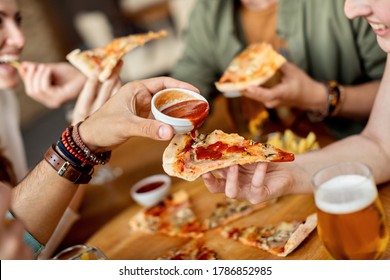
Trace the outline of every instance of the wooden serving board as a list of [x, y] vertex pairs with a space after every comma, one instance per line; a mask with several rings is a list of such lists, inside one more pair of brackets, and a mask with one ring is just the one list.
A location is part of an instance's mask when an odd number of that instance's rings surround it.
[[[131, 232], [129, 227], [128, 222], [142, 207], [134, 203], [98, 231], [88, 240], [87, 245], [97, 247], [102, 250], [109, 259], [155, 259], [171, 249], [176, 248], [191, 240], [166, 236], [162, 234], [148, 234]], [[216, 251], [221, 259], [328, 259], [317, 236], [317, 232], [313, 231], [305, 241], [293, 252], [285, 258], [275, 256], [260, 249], [248, 247], [232, 240], [227, 240], [220, 235], [218, 229], [214, 229], [207, 232], [205, 236], [205, 245]], [[281, 198], [274, 203], [253, 213], [231, 223], [231, 225], [244, 226], [253, 225], [266, 225], [294, 219], [304, 219], [310, 214], [316, 212], [312, 195], [295, 195]], [[211, 194], [203, 184], [203, 180], [199, 179], [193, 182], [187, 182], [183, 181], [174, 185], [170, 192], [174, 192], [182, 188], [189, 193], [194, 212], [200, 220], [206, 219], [215, 208], [216, 203], [225, 199], [225, 194]]]

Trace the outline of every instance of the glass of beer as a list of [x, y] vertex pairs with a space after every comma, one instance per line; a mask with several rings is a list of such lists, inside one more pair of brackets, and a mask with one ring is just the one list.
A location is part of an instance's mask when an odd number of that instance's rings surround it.
[[379, 199], [377, 190], [371, 170], [367, 165], [357, 162], [347, 162], [327, 167], [319, 171], [313, 176], [314, 192], [314, 196], [317, 209], [318, 221], [318, 232], [321, 239], [326, 250], [333, 259], [379, 259], [385, 250], [389, 239], [389, 230], [383, 207]]

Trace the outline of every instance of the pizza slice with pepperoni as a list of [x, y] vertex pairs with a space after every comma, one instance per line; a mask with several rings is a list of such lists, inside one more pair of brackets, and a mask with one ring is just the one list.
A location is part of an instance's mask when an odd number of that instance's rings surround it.
[[194, 138], [189, 134], [176, 134], [163, 153], [163, 168], [168, 175], [178, 177], [188, 181], [193, 181], [203, 174], [218, 169], [227, 167], [238, 164], [240, 165], [257, 162], [286, 162], [294, 160], [294, 154], [283, 151], [269, 144], [259, 143], [250, 139], [246, 139], [236, 133], [228, 134], [220, 130], [216, 130], [207, 135], [200, 134]]

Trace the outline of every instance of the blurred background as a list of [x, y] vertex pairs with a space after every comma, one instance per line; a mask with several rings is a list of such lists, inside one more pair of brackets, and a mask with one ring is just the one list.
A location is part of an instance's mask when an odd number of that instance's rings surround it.
[[[125, 62], [122, 72], [122, 80], [128, 81], [162, 75], [167, 75], [180, 55], [183, 47], [181, 35], [195, 0], [67, 0], [63, 1], [49, 0], [19, 0], [23, 18], [22, 27], [28, 40], [20, 60], [43, 62], [52, 62], [65, 61], [65, 55], [75, 48], [86, 49], [101, 47], [116, 37], [132, 34], [165, 29], [169, 32], [169, 36], [161, 40], [150, 42], [141, 48], [136, 49], [124, 57]], [[21, 105], [22, 119], [21, 123], [29, 167], [34, 166], [42, 157], [43, 153], [51, 143], [55, 142], [67, 124], [66, 113], [72, 103], [55, 110], [45, 108], [25, 95], [22, 83], [17, 90], [19, 100]]]

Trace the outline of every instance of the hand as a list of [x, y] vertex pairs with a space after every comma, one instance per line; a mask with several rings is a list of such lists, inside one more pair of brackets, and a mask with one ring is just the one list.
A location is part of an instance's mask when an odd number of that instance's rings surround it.
[[72, 124], [76, 124], [81, 121], [82, 121], [97, 110], [113, 95], [117, 92], [121, 85], [121, 81], [119, 75], [121, 68], [123, 63], [121, 61], [114, 69], [109, 79], [100, 84], [97, 73], [92, 77], [87, 80], [78, 98], [72, 113]]
[[225, 193], [227, 197], [239, 199], [245, 199], [254, 204], [259, 203], [288, 194], [302, 192], [306, 192], [308, 186], [311, 186], [310, 177], [300, 168], [292, 163], [252, 163], [254, 164], [236, 165], [207, 173], [201, 176], [205, 184], [211, 193]]
[[327, 95], [326, 88], [323, 84], [312, 79], [303, 71], [294, 65], [287, 62], [281, 67], [282, 77], [280, 83], [270, 88], [266, 88], [259, 86], [252, 86], [241, 93], [247, 97], [258, 101], [264, 104], [268, 108], [274, 108], [282, 106], [294, 107], [299, 109], [315, 111], [321, 110], [326, 102]]
[[26, 94], [35, 100], [50, 108], [57, 108], [64, 103], [74, 99], [78, 96], [87, 78], [79, 71], [68, 63], [54, 63], [42, 64], [31, 62], [23, 62], [19, 71], [25, 85]]
[[133, 136], [139, 136], [146, 137], [157, 140], [170, 140], [173, 136], [173, 128], [169, 125], [150, 118], [151, 112], [151, 103], [152, 95], [163, 89], [176, 87], [189, 89], [198, 92], [199, 90], [187, 83], [166, 77], [160, 77], [139, 81], [137, 81], [126, 84], [97, 111], [84, 121], [80, 126], [80, 135], [86, 145], [94, 152], [101, 152], [110, 150], [123, 143]]
[[9, 221], [5, 220], [5, 216], [7, 211], [10, 207], [11, 201], [11, 190], [8, 186], [1, 182], [0, 183], [0, 248], [0, 260], [7, 260], [15, 259], [20, 260], [29, 259], [33, 259], [33, 253], [30, 247], [27, 246], [23, 240], [24, 228], [20, 221], [16, 220]]

